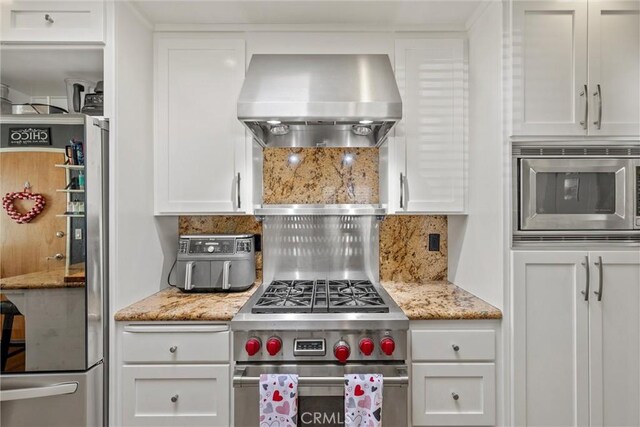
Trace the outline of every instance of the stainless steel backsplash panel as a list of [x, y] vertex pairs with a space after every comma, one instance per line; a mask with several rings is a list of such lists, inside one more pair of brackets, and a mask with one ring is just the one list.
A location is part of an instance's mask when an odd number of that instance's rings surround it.
[[379, 225], [375, 216], [297, 216], [266, 216], [263, 223], [263, 242], [264, 282], [269, 284], [274, 278], [283, 280], [298, 279], [346, 279], [379, 281]]

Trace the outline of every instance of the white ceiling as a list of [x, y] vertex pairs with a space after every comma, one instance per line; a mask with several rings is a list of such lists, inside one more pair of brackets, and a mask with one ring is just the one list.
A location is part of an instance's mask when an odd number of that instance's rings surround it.
[[485, 0], [468, 1], [464, 0], [414, 0], [410, 1], [398, 0], [350, 0], [346, 1], [326, 0], [282, 0], [278, 1], [260, 0], [134, 0], [136, 7], [151, 23], [158, 24], [259, 24], [273, 25], [308, 24], [312, 25], [327, 24], [339, 24], [378, 25], [386, 27], [418, 26], [422, 27], [447, 25], [456, 26], [463, 26]]
[[94, 81], [102, 80], [103, 60], [103, 49], [5, 49], [0, 50], [0, 82], [7, 85], [11, 88], [32, 96], [46, 95], [51, 96], [66, 96], [65, 78], [76, 78]]

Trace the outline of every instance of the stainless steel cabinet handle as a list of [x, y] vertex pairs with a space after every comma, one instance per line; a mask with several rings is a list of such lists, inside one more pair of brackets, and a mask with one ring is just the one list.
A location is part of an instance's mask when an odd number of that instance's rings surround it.
[[593, 96], [596, 96], [598, 99], [598, 112], [597, 119], [593, 123], [596, 127], [597, 131], [601, 129], [602, 114], [602, 98], [601, 87], [598, 83], [596, 92], [593, 93]]
[[585, 290], [581, 291], [582, 295], [584, 295], [584, 301], [588, 301], [589, 297], [590, 279], [590, 275], [589, 260], [588, 256], [585, 256], [585, 262], [582, 262], [581, 265], [585, 266], [586, 270], [586, 279]]
[[169, 350], [171, 353], [175, 353], [177, 350], [177, 346], [173, 346], [172, 347], [171, 346]]
[[65, 235], [66, 234], [62, 231], [57, 231], [56, 233], [56, 237], [61, 238], [63, 238]]
[[403, 173], [400, 173], [400, 208], [403, 209], [404, 209], [404, 177]]
[[602, 258], [603, 257], [599, 256], [597, 261], [593, 264], [599, 267], [599, 286], [598, 291], [594, 291], [594, 293], [598, 296], [597, 300], [600, 301], [602, 300], [603, 292], [603, 267]]
[[237, 206], [239, 210], [241, 207], [241, 184], [240, 186], [241, 178], [241, 174], [239, 173], [237, 173]]
[[458, 345], [454, 344], [453, 343], [452, 347], [455, 352], [457, 352], [461, 349], [460, 348]]
[[458, 399], [459, 401], [459, 395], [457, 393], [453, 392], [451, 393], [453, 400], [457, 401]]
[[48, 23], [53, 24], [54, 22], [54, 21], [50, 14], [45, 14], [44, 18]]
[[587, 129], [588, 123], [588, 91], [586, 83], [583, 90], [579, 94], [580, 97], [584, 97], [584, 118], [580, 123], [585, 130]]
[[67, 382], [69, 383], [64, 383], [35, 387], [5, 390], [0, 391], [0, 401], [3, 402], [17, 400], [21, 400], [57, 396], [76, 393], [78, 386], [78, 382]]
[[65, 258], [65, 257], [62, 253], [58, 253], [53, 256], [46, 257], [47, 260], [55, 259], [56, 260], [61, 260]]
[[178, 401], [179, 395], [177, 394], [171, 397], [171, 402], [176, 403]]

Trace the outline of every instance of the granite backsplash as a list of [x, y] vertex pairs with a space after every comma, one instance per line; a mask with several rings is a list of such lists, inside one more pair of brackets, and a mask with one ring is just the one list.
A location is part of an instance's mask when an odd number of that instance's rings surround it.
[[263, 167], [263, 204], [379, 204], [379, 150], [375, 148], [264, 148]]
[[[388, 215], [380, 224], [380, 248], [379, 252], [380, 276], [380, 281], [415, 282], [425, 282], [447, 280], [447, 252], [447, 216], [395, 215]], [[254, 216], [246, 215], [242, 216], [182, 216], [179, 220], [179, 234], [231, 233], [245, 233], [262, 234], [262, 224], [256, 220]], [[428, 235], [432, 233], [440, 234], [440, 246], [439, 251], [428, 251]], [[258, 252], [256, 261], [259, 277], [262, 277], [262, 254]]]

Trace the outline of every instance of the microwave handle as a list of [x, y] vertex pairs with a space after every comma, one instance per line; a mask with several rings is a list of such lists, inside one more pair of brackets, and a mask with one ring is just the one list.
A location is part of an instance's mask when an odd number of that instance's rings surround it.
[[193, 289], [192, 279], [192, 275], [194, 266], [194, 263], [195, 262], [191, 261], [186, 264], [185, 275], [184, 290], [189, 290]]
[[223, 271], [222, 290], [226, 290], [230, 289], [229, 274], [230, 274], [231, 261], [224, 261], [223, 267]]

